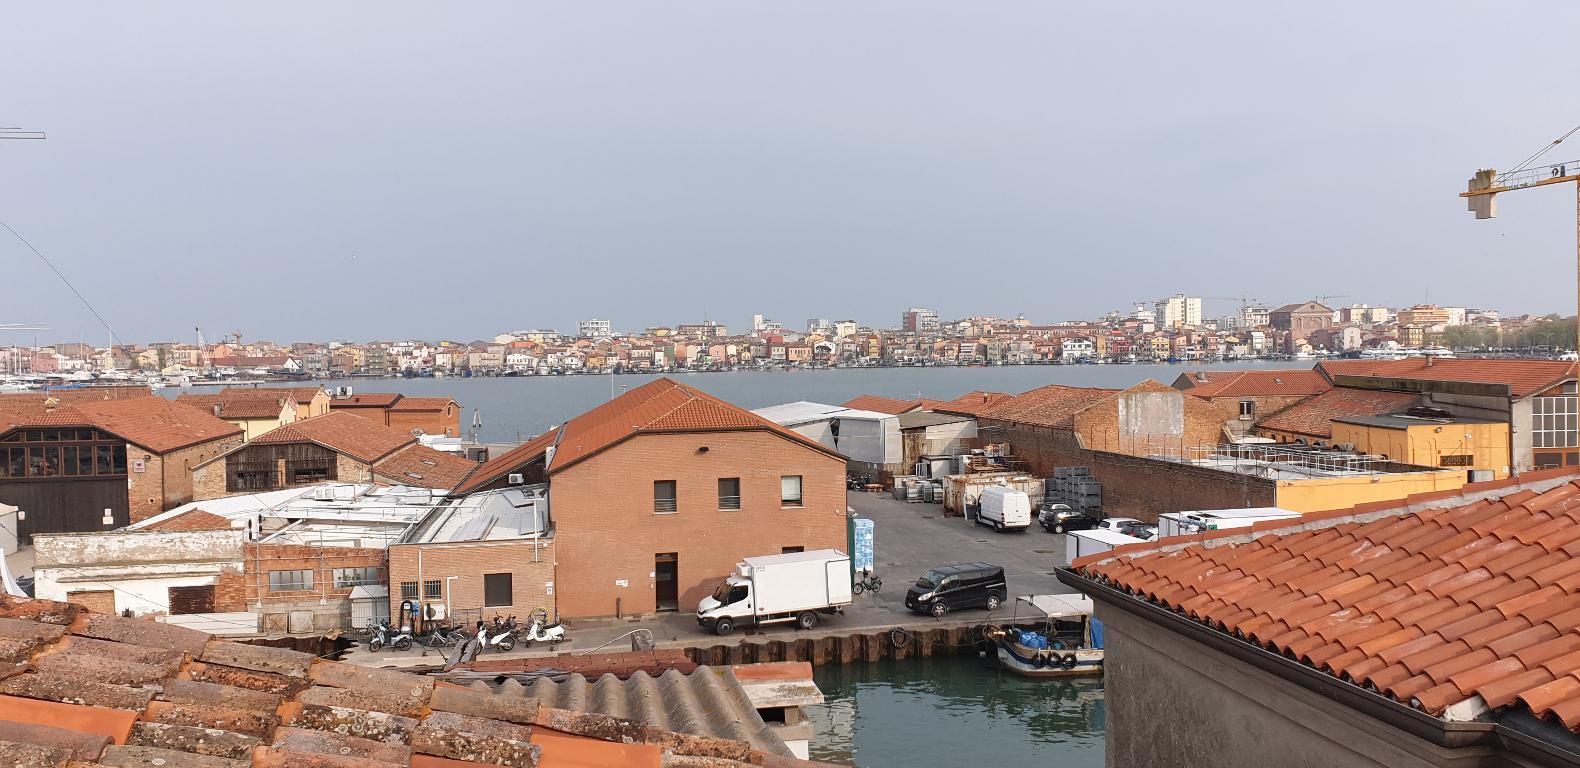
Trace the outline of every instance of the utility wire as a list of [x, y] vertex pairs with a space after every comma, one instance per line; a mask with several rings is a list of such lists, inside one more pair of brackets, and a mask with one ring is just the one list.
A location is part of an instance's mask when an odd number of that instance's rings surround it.
[[119, 342], [112, 328], [97, 311], [54, 264], [40, 251], [5, 221], [0, 220], [0, 227], [4, 228], [42, 260], [72, 292], [109, 333], [113, 345], [119, 345]]

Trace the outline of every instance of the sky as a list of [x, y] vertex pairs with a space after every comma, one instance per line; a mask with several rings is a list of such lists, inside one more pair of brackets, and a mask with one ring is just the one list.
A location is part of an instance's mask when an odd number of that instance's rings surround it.
[[[1329, 305], [1434, 303], [1539, 313], [1575, 311], [1575, 202], [1566, 186], [1500, 195], [1500, 218], [1475, 222], [1457, 195], [1478, 167], [1509, 168], [1580, 122], [1573, 53], [1543, 31], [1580, 28], [1580, 4], [1541, 2], [934, 2], [923, 0], [844, 2], [275, 2], [267, 3], [10, 4], [0, 14], [0, 125], [47, 131], [47, 141], [0, 141], [0, 217], [51, 259], [126, 342], [192, 339], [194, 330], [268, 340], [485, 339], [503, 331], [607, 317], [621, 330], [712, 319], [739, 328], [756, 312], [795, 328], [814, 316], [892, 327], [909, 305], [933, 308], [946, 318], [1023, 313], [1037, 323], [1090, 317], [1179, 292], [1208, 297], [1208, 316], [1228, 314], [1244, 296], [1274, 305], [1327, 295]], [[106, 342], [109, 334], [37, 256], [0, 229], [0, 323], [47, 323], [40, 340]], [[1580, 134], [1552, 152], [1551, 161], [1580, 159]], [[30, 342], [29, 334], [0, 332], [0, 344]]]

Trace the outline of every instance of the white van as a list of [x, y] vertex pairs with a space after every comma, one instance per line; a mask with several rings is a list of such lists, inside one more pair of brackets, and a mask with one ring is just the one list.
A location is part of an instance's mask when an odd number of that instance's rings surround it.
[[979, 497], [979, 506], [976, 523], [988, 525], [999, 531], [1010, 529], [1024, 531], [1032, 524], [1032, 514], [1030, 500], [1025, 492], [1013, 488], [996, 486], [983, 489]]

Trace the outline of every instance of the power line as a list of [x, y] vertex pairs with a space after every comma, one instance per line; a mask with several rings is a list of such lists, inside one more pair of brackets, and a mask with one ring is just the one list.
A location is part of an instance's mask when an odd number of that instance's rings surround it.
[[110, 335], [112, 345], [119, 345], [118, 340], [113, 329], [87, 300], [55, 265], [40, 251], [5, 221], [0, 220], [0, 225], [10, 233], [43, 261], [57, 276], [90, 312], [106, 329]]

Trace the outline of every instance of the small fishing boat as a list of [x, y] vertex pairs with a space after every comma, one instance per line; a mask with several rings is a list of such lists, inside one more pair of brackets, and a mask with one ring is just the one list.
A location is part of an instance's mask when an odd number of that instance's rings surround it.
[[1092, 615], [1093, 606], [1091, 598], [1081, 595], [1024, 595], [1016, 599], [1015, 608], [1016, 617], [1025, 605], [1042, 621], [1039, 628], [1027, 630], [1015, 628], [1016, 622], [989, 631], [988, 636], [995, 644], [999, 665], [1006, 670], [1028, 677], [1059, 677], [1103, 674], [1103, 624]]

